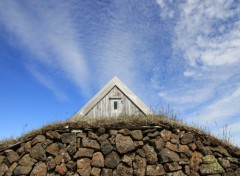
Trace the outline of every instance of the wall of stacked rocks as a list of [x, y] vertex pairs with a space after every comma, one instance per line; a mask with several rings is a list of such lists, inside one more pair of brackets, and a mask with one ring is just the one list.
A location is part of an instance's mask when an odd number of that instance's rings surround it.
[[165, 129], [159, 126], [155, 127], [148, 126], [131, 129], [108, 129], [110, 128], [73, 129], [69, 128], [60, 130], [47, 131], [42, 134], [35, 135], [25, 141], [4, 149], [0, 153], [0, 176], [20, 175], [41, 176], [53, 176], [57, 175], [80, 176], [110, 176], [118, 175], [126, 176], [131, 175], [142, 176], [147, 175], [151, 176], [155, 175], [172, 176], [183, 176], [187, 175], [194, 176], [204, 175], [221, 176], [240, 176], [240, 153], [233, 151], [229, 148], [221, 145], [198, 134], [184, 130], [173, 130]]

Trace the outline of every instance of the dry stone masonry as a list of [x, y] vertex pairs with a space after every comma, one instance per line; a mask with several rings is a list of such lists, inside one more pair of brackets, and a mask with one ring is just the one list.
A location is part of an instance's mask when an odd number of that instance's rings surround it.
[[50, 130], [32, 137], [27, 140], [8, 148], [0, 150], [0, 176], [20, 175], [41, 176], [98, 176], [132, 176], [130, 175], [142, 176], [146, 175], [153, 176], [198, 176], [202, 175], [221, 176], [240, 176], [240, 152], [234, 152], [230, 149], [222, 146], [215, 142], [194, 133], [185, 130], [167, 129], [148, 126], [144, 127], [123, 129], [103, 128], [87, 128], [73, 129], [69, 128], [60, 130]]

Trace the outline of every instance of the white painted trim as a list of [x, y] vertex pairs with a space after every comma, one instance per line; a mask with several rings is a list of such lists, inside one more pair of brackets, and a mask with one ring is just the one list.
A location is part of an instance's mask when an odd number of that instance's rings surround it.
[[91, 100], [79, 111], [70, 119], [74, 119], [80, 117], [84, 117], [98, 102], [112, 90], [112, 88], [116, 86], [117, 87], [125, 94], [127, 98], [133, 102], [145, 115], [149, 115], [153, 114], [152, 110], [139, 99], [123, 82], [121, 82], [119, 78], [115, 76], [115, 77], [106, 84]]

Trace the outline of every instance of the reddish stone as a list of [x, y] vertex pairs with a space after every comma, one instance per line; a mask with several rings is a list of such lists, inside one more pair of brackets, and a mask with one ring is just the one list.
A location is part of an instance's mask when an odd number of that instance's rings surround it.
[[67, 171], [67, 169], [65, 165], [66, 164], [62, 164], [57, 166], [56, 165], [55, 172], [61, 175], [65, 175]]
[[97, 167], [101, 167], [99, 168], [104, 167], [104, 158], [101, 152], [97, 152], [95, 153], [94, 153], [92, 158], [91, 165]]
[[200, 164], [202, 160], [203, 155], [202, 154], [198, 152], [194, 152], [190, 160], [190, 166], [194, 171], [198, 171], [200, 166]]

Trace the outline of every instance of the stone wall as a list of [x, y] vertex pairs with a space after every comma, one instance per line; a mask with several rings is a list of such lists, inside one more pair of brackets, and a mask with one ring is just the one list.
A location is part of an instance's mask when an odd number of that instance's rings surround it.
[[34, 135], [26, 140], [4, 149], [0, 150], [0, 176], [7, 175], [54, 176], [52, 175], [86, 176], [93, 175], [91, 176], [134, 175], [138, 176], [149, 175], [180, 176], [190, 175], [191, 176], [205, 175], [220, 176], [240, 176], [240, 164], [239, 159], [240, 155], [240, 151], [232, 151], [230, 147], [224, 146], [220, 143], [201, 135], [185, 130], [173, 129], [169, 129], [159, 126], [153, 127], [149, 126], [144, 127], [123, 129], [103, 128], [84, 128], [72, 129], [69, 127], [58, 130], [49, 130], [43, 133]]

